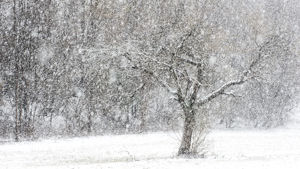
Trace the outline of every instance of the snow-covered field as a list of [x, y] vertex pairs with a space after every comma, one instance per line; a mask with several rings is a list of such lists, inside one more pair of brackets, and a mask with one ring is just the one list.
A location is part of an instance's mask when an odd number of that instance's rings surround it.
[[192, 159], [182, 158], [177, 158], [175, 155], [178, 148], [179, 142], [175, 133], [154, 133], [138, 135], [103, 136], [83, 138], [61, 139], [54, 139], [35, 142], [9, 143], [0, 145], [0, 169], [33, 168], [81, 169], [116, 168], [120, 169], [124, 168], [173, 168], [183, 169], [192, 168], [200, 168], [211, 169], [215, 168], [230, 169], [242, 168], [247, 169], [268, 168], [275, 169], [277, 168], [300, 169], [300, 129], [274, 129], [272, 130], [267, 130], [251, 131], [247, 130], [239, 131], [232, 131], [220, 130], [214, 131], [209, 135], [209, 139], [213, 140], [213, 145], [210, 149], [210, 154], [205, 158], [196, 158]]

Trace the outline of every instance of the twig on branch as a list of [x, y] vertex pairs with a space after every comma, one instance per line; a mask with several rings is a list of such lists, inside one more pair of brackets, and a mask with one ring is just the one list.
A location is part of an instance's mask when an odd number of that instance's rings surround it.
[[225, 92], [221, 94], [234, 97], [238, 97], [242, 98], [244, 96], [233, 94], [235, 93], [227, 93]]
[[149, 75], [155, 79], [159, 84], [160, 85], [164, 88], [170, 93], [177, 96], [179, 94], [176, 91], [172, 90], [172, 88], [166, 84], [163, 80], [160, 79], [158, 75], [154, 72], [149, 70], [142, 67], [141, 66], [141, 65], [134, 63], [134, 62], [129, 56], [130, 54], [129, 53], [125, 53], [123, 56], [127, 59], [132, 63], [133, 63], [133, 64], [132, 68], [137, 69], [138, 69], [143, 72]]
[[130, 98], [133, 98], [135, 96], [136, 92], [144, 88], [145, 84], [144, 82], [143, 84], [141, 84], [138, 88], [133, 91], [132, 95], [130, 95]]

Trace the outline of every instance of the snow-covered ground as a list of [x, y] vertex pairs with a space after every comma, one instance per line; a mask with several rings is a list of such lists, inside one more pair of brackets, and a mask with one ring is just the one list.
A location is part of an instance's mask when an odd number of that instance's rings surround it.
[[209, 139], [213, 140], [213, 145], [210, 149], [210, 154], [204, 159], [199, 158], [197, 159], [177, 158], [175, 155], [178, 148], [179, 142], [175, 133], [155, 133], [136, 135], [106, 136], [102, 136], [83, 138], [61, 139], [54, 139], [35, 142], [9, 143], [0, 145], [0, 169], [33, 168], [46, 169], [51, 168], [64, 169], [119, 168], [117, 169], [128, 168], [176, 168], [180, 169], [195, 168], [203, 168], [207, 169], [220, 168], [224, 169], [242, 168], [246, 169], [269, 168], [275, 169], [277, 168], [300, 169], [300, 129], [290, 128], [287, 129], [280, 129], [252, 131], [247, 130], [239, 131], [232, 131], [222, 130], [214, 131], [209, 135]]

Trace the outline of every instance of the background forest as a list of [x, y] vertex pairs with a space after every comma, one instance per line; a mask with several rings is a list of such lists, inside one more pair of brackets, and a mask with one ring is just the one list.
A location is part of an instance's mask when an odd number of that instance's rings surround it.
[[245, 0], [241, 1], [213, 0], [121, 0], [117, 1], [103, 0], [25, 0], [0, 0], [0, 137], [17, 141], [25, 139], [33, 139], [50, 136], [74, 136], [108, 134], [138, 133], [152, 131], [180, 130], [189, 123], [221, 128], [269, 128], [283, 125], [289, 120], [292, 110], [297, 104], [297, 98], [299, 94], [300, 24], [300, 2], [296, 0]]

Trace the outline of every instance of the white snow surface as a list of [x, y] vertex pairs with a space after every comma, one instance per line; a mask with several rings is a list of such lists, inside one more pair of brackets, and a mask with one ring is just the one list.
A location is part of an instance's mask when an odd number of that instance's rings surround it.
[[213, 143], [206, 158], [182, 158], [176, 157], [176, 152], [178, 148], [179, 144], [176, 133], [154, 133], [135, 135], [103, 136], [98, 136], [82, 138], [60, 139], [51, 139], [33, 142], [9, 143], [0, 143], [0, 169], [16, 169], [20, 168], [25, 169], [53, 169], [100, 169], [113, 168], [120, 169], [139, 168], [144, 169], [148, 168], [163, 169], [194, 169], [198, 168], [213, 169], [217, 168], [228, 169], [256, 169], [260, 168], [281, 169], [300, 169], [300, 129], [294, 128], [283, 129], [263, 130], [214, 130], [209, 136], [209, 140], [213, 140]]

